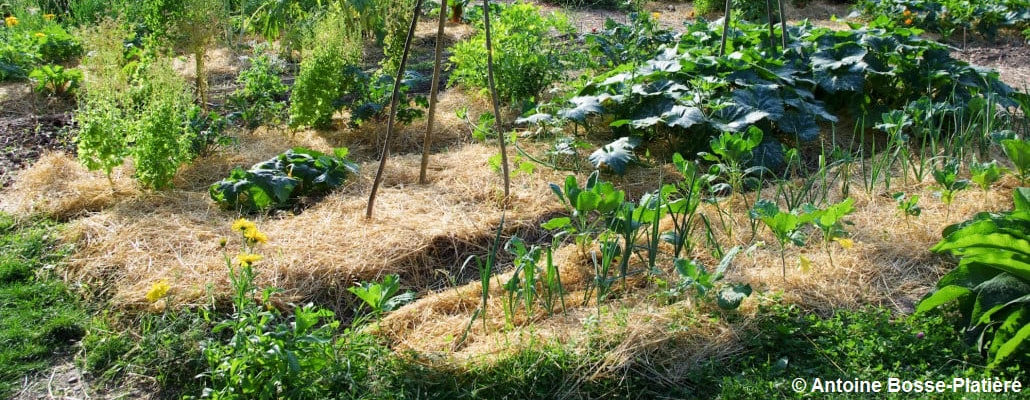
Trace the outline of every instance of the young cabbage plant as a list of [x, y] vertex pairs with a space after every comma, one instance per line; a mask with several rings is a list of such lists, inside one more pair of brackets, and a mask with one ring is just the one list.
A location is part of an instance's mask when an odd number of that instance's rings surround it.
[[983, 163], [975, 161], [970, 164], [971, 180], [979, 186], [983, 192], [987, 192], [989, 188], [1003, 176], [1005, 169], [998, 164], [996, 160], [991, 160], [993, 161]]
[[725, 132], [710, 141], [711, 153], [703, 152], [698, 154], [705, 160], [715, 163], [711, 168], [709, 174], [714, 177], [725, 178], [733, 192], [742, 193], [745, 185], [745, 176], [758, 171], [761, 167], [744, 168], [752, 159], [753, 151], [761, 144], [763, 137], [762, 129], [752, 126], [743, 133], [737, 133]]
[[919, 196], [917, 195], [913, 195], [909, 197], [903, 192], [897, 192], [892, 195], [897, 204], [897, 208], [901, 213], [907, 226], [909, 225], [909, 217], [918, 217], [921, 213], [922, 209], [918, 206]]
[[381, 283], [364, 282], [348, 288], [348, 291], [357, 296], [372, 310], [373, 314], [377, 317], [381, 316], [383, 313], [391, 311], [415, 299], [415, 293], [409, 291], [398, 294], [400, 288], [399, 281], [399, 276], [395, 274], [391, 274], [385, 276]]
[[824, 209], [817, 209], [809, 205], [805, 209], [810, 216], [811, 224], [816, 227], [822, 232], [823, 246], [830, 260], [831, 266], [835, 266], [830, 247], [831, 242], [836, 241], [846, 250], [852, 246], [852, 241], [847, 238], [847, 232], [844, 228], [844, 224], [851, 224], [851, 222], [842, 220], [845, 217], [854, 212], [854, 199], [848, 198], [837, 204], [831, 205]]
[[662, 234], [662, 239], [673, 245], [673, 257], [678, 259], [684, 251], [689, 254], [692, 247], [690, 237], [697, 209], [702, 199], [703, 187], [705, 181], [696, 162], [686, 160], [678, 153], [674, 153], [673, 158], [673, 163], [676, 168], [684, 177], [683, 181], [673, 184], [664, 185], [661, 191], [666, 209], [673, 222], [673, 230]]
[[776, 204], [766, 199], [758, 200], [750, 213], [752, 218], [760, 219], [774, 234], [779, 244], [781, 256], [781, 264], [783, 272], [783, 277], [785, 280], [786, 274], [785, 249], [788, 243], [792, 243], [796, 246], [804, 246], [807, 238], [802, 229], [804, 225], [810, 222], [812, 218], [811, 214], [805, 213], [798, 214], [793, 212], [781, 211]]
[[[679, 258], [675, 259], [675, 267], [680, 279], [675, 292], [680, 293], [693, 290], [696, 298], [700, 300], [706, 298], [708, 293], [713, 290], [724, 277], [726, 271], [742, 248], [737, 246], [727, 251], [714, 271], [709, 272], [705, 266], [696, 260], [690, 260]], [[731, 284], [722, 286], [717, 298], [717, 305], [724, 310], [733, 310], [739, 307], [742, 301], [752, 293], [752, 289], [749, 284]]]
[[596, 171], [588, 177], [584, 187], [580, 187], [574, 175], [570, 175], [565, 179], [564, 188], [552, 183], [550, 187], [571, 216], [567, 217], [556, 217], [544, 223], [542, 227], [550, 231], [559, 231], [572, 236], [582, 254], [586, 254], [586, 250], [599, 234], [607, 229], [607, 225], [624, 203], [625, 193], [620, 190], [616, 190], [612, 183], [599, 181], [598, 172]]
[[958, 179], [959, 169], [959, 162], [956, 160], [951, 160], [940, 169], [935, 168], [933, 172], [934, 177], [939, 186], [942, 201], [947, 207], [946, 218], [950, 217], [950, 206], [954, 199], [954, 196], [960, 191], [968, 188], [970, 181], [965, 179]]

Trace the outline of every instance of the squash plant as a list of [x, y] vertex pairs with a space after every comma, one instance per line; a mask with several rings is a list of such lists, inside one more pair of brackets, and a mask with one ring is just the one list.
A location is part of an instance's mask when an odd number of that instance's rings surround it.
[[755, 125], [765, 131], [767, 140], [803, 142], [819, 137], [819, 121], [836, 122], [838, 112], [859, 114], [899, 108], [920, 97], [929, 96], [936, 100], [950, 98], [961, 108], [972, 99], [995, 94], [1003, 106], [1013, 106], [1012, 89], [998, 80], [997, 74], [981, 71], [951, 57], [946, 46], [918, 37], [919, 30], [895, 27], [887, 18], [839, 31], [803, 24], [794, 26], [787, 46], [792, 52], [769, 53], [767, 25], [762, 24], [736, 23], [727, 38], [734, 52], [720, 55], [721, 26], [702, 20], [688, 24], [676, 43], [661, 46], [650, 59], [627, 61], [594, 78], [575, 83], [572, 91], [550, 103], [541, 104], [523, 121], [569, 122], [589, 128], [598, 124], [611, 127], [616, 135], [668, 140], [675, 151], [700, 151], [709, 138], [724, 132], [742, 132]]
[[247, 171], [237, 167], [231, 172], [229, 177], [212, 185], [209, 189], [210, 195], [215, 202], [226, 208], [237, 209], [244, 212], [251, 212], [290, 206], [297, 197], [323, 193], [342, 185], [347, 176], [357, 172], [357, 165], [346, 159], [349, 151], [345, 148], [334, 149], [334, 156], [304, 148], [298, 147], [289, 150], [269, 160], [256, 164]]
[[959, 258], [957, 267], [939, 280], [935, 290], [926, 296], [918, 305], [917, 312], [924, 312], [957, 301], [963, 324], [973, 334], [980, 349], [985, 352], [990, 363], [988, 368], [994, 368], [1008, 361], [1027, 363], [1028, 359], [1028, 338], [1030, 334], [1030, 187], [1014, 190], [1014, 210], [1006, 213], [979, 213], [970, 220], [947, 227], [942, 234], [944, 238], [930, 250], [939, 253], [949, 253]]

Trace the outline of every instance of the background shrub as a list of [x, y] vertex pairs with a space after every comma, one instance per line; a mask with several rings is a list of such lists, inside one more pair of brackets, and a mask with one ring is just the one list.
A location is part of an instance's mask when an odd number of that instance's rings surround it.
[[[553, 13], [546, 16], [541, 15], [539, 8], [530, 4], [517, 3], [499, 6], [491, 12], [491, 32], [493, 41], [495, 82], [499, 96], [503, 99], [518, 101], [536, 96], [551, 83], [562, 76], [565, 64], [572, 61], [572, 57], [565, 52], [565, 46], [555, 37], [555, 33], [570, 34], [575, 31], [563, 13]], [[473, 37], [454, 45], [451, 61], [456, 65], [449, 82], [481, 89], [487, 88], [487, 57], [482, 22], [477, 22], [479, 32]], [[469, 17], [474, 21], [481, 21], [481, 18]]]
[[354, 84], [353, 74], [343, 74], [346, 68], [357, 63], [360, 58], [362, 45], [360, 28], [352, 15], [338, 9], [326, 15], [319, 23], [312, 40], [312, 48], [309, 55], [305, 56], [293, 90], [290, 111], [290, 126], [310, 126], [318, 128], [331, 127], [332, 117], [339, 107], [337, 102]]

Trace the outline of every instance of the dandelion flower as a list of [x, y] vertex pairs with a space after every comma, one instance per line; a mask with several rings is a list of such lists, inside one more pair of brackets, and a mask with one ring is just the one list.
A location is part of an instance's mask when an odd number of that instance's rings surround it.
[[249, 266], [264, 258], [261, 255], [248, 253], [242, 253], [237, 256], [237, 260], [241, 265], [245, 266]]
[[56, 15], [54, 14], [44, 14], [44, 19], [48, 21], [51, 21], [55, 19]]
[[41, 32], [37, 32], [33, 35], [37, 38], [45, 38], [47, 35]]
[[231, 228], [235, 231], [245, 232], [253, 230], [256, 230], [256, 225], [252, 222], [242, 218], [235, 220]]
[[171, 287], [167, 280], [161, 280], [154, 283], [146, 294], [145, 296], [147, 301], [151, 303], [154, 303], [163, 298], [166, 297]]
[[16, 26], [20, 23], [19, 22], [18, 18], [12, 15], [5, 18], [4, 20], [7, 27], [12, 27]]
[[263, 244], [268, 241], [268, 237], [263, 233], [259, 231], [255, 228], [244, 232], [244, 236], [251, 244], [258, 243]]
[[658, 19], [660, 17], [660, 13], [658, 12], [654, 12], [653, 11], [652, 16], [654, 19]]
[[850, 250], [853, 246], [854, 244], [852, 239], [842, 238], [833, 239], [838, 242], [838, 243], [842, 248], [846, 250]]

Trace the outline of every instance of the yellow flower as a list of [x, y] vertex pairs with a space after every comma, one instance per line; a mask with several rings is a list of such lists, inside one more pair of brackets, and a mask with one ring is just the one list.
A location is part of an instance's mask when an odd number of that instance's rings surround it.
[[913, 21], [911, 18], [909, 18], [904, 21], [905, 26], [906, 25], [911, 25]]
[[45, 20], [50, 21], [54, 20], [56, 16], [55, 14], [45, 14], [44, 17]]
[[853, 246], [854, 244], [853, 240], [845, 238], [835, 238], [834, 240], [838, 242], [838, 243], [842, 248], [846, 250], [850, 250]]
[[37, 38], [45, 38], [46, 36], [47, 35], [41, 32], [37, 32], [33, 35]]
[[241, 265], [245, 266], [249, 266], [256, 262], [261, 260], [263, 258], [261, 255], [255, 254], [246, 253], [242, 253], [237, 256], [237, 260]]
[[252, 230], [256, 230], [256, 225], [252, 222], [242, 218], [238, 219], [233, 223], [232, 228], [235, 231], [246, 232]]
[[263, 233], [259, 231], [255, 228], [244, 232], [244, 236], [251, 244], [258, 243], [263, 244], [268, 241], [268, 237]]
[[660, 17], [660, 13], [658, 12], [654, 12], [653, 11], [652, 16], [654, 19], [658, 19]]
[[167, 280], [161, 280], [154, 283], [146, 294], [146, 300], [151, 303], [154, 303], [161, 299], [165, 297], [169, 291], [171, 287]]
[[16, 26], [20, 23], [19, 22], [18, 18], [12, 15], [5, 18], [4, 20], [7, 27], [12, 27]]

